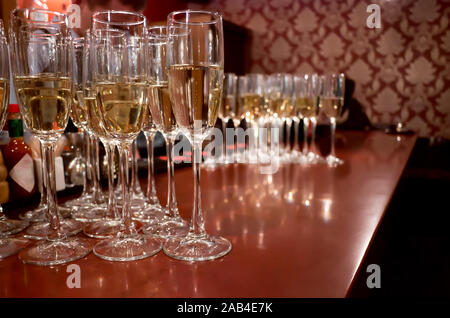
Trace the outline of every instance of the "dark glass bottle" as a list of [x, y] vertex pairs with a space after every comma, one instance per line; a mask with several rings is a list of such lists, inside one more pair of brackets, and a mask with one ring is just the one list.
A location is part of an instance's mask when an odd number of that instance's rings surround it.
[[10, 104], [7, 122], [8, 130], [10, 138], [10, 142], [3, 150], [4, 159], [6, 167], [8, 170], [8, 178], [10, 194], [10, 200], [16, 200], [30, 197], [36, 192], [36, 185], [34, 173], [34, 166], [30, 147], [24, 142], [24, 137], [23, 122], [17, 104]]

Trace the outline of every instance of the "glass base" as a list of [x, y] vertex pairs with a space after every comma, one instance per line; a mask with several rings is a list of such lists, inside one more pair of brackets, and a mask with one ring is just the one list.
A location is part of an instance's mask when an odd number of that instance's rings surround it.
[[21, 250], [27, 246], [30, 242], [29, 240], [18, 238], [1, 238], [0, 241], [0, 259], [8, 257], [16, 254]]
[[70, 208], [76, 210], [79, 208], [87, 207], [91, 206], [91, 207], [95, 206], [93, 196], [91, 195], [85, 195], [81, 194], [83, 195], [75, 199], [69, 200], [61, 204], [59, 204], [59, 207]]
[[141, 222], [150, 223], [158, 223], [162, 221], [164, 217], [163, 209], [159, 206], [155, 205], [151, 205], [147, 203], [144, 207], [133, 207], [131, 208], [132, 212], [132, 216], [134, 220], [137, 220]]
[[[19, 215], [19, 219], [24, 220], [35, 223], [38, 222], [43, 222], [47, 220], [46, 212], [47, 212], [48, 207], [45, 205], [40, 206], [33, 210], [25, 212], [25, 213]], [[67, 218], [71, 216], [72, 210], [72, 209], [65, 207], [61, 206], [57, 206], [60, 213], [63, 218]]]
[[[122, 222], [119, 220], [103, 220], [98, 222], [89, 223], [84, 227], [83, 232], [86, 236], [99, 239], [110, 238], [116, 236], [120, 231]], [[138, 232], [142, 229], [143, 225], [139, 222], [133, 222], [135, 230]]]
[[330, 155], [326, 157], [326, 161], [328, 165], [328, 166], [332, 167], [336, 167], [343, 164], [344, 162], [344, 161], [334, 156]]
[[92, 249], [92, 245], [89, 240], [81, 238], [70, 238], [59, 241], [46, 241], [40, 242], [34, 246], [22, 250], [19, 254], [19, 258], [24, 263], [45, 266], [57, 265], [73, 261], [84, 257], [89, 254]]
[[28, 221], [21, 220], [17, 220], [5, 218], [4, 219], [0, 219], [0, 237], [2, 236], [6, 236], [10, 235], [15, 234], [23, 230], [29, 225]]
[[94, 207], [84, 208], [78, 209], [72, 213], [72, 218], [77, 221], [80, 222], [95, 222], [103, 220], [105, 218], [105, 214], [108, 213], [108, 209], [106, 205], [105, 204], [101, 204]]
[[189, 226], [183, 219], [179, 218], [166, 218], [161, 221], [162, 222], [151, 224], [143, 229], [143, 233], [152, 237], [161, 239], [165, 239], [179, 237], [184, 237], [188, 234], [189, 230]]
[[132, 261], [146, 258], [156, 254], [161, 250], [162, 246], [161, 241], [142, 235], [132, 236], [134, 237], [122, 238], [112, 238], [104, 240], [96, 244], [93, 250], [94, 254], [100, 258], [111, 261]]
[[[46, 239], [49, 233], [50, 229], [50, 222], [43, 222], [41, 223], [37, 223], [30, 226], [25, 232], [24, 237], [37, 240], [41, 240]], [[61, 233], [67, 236], [72, 236], [77, 234], [82, 231], [82, 227], [80, 223], [74, 220], [70, 219], [61, 220]]]
[[182, 238], [175, 238], [169, 239], [165, 242], [163, 247], [164, 253], [170, 257], [180, 260], [191, 261], [203, 261], [217, 259], [227, 254], [231, 251], [232, 247], [231, 243], [226, 239], [222, 237], [208, 236], [206, 235], [198, 237], [193, 235], [189, 235]]
[[323, 158], [319, 155], [313, 152], [309, 152], [306, 156], [306, 159], [309, 164], [317, 164], [322, 163], [324, 162], [324, 158]]

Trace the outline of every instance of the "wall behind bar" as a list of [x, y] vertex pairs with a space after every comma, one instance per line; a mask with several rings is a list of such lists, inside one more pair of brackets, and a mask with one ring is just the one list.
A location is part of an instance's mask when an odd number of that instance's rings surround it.
[[[224, 18], [254, 31], [251, 46], [251, 71], [264, 73], [285, 72], [297, 73], [314, 72], [344, 72], [357, 83], [354, 95], [363, 106], [372, 123], [395, 123], [400, 121], [423, 136], [443, 136], [450, 139], [450, 2], [443, 0], [378, 0], [369, 1], [347, 0], [212, 0], [205, 4], [191, 3], [189, 8], [203, 8], [221, 12]], [[369, 15], [366, 10], [369, 3], [380, 4], [382, 29], [369, 29], [366, 22]]]

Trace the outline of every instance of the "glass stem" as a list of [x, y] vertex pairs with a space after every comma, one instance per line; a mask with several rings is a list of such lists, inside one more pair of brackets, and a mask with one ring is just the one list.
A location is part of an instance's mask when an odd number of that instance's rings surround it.
[[289, 118], [287, 118], [286, 121], [286, 152], [290, 152], [291, 148], [291, 138], [292, 120]]
[[331, 117], [330, 120], [331, 138], [331, 155], [332, 157], [336, 157], [335, 152], [335, 137], [336, 123], [336, 119], [335, 117]]
[[100, 188], [100, 181], [99, 183], [100, 177], [99, 156], [99, 142], [98, 138], [92, 138], [93, 146], [93, 161], [92, 159], [93, 165], [93, 184], [94, 198], [96, 203], [101, 203], [102, 201], [102, 192]]
[[174, 167], [174, 142], [175, 142], [174, 138], [167, 136], [166, 139], [167, 164], [168, 178], [168, 186], [167, 209], [167, 216], [171, 218], [180, 218], [177, 205], [175, 188]]
[[314, 153], [315, 155], [315, 139], [316, 133], [317, 121], [315, 117], [311, 117], [310, 120], [312, 124], [311, 137], [311, 142], [310, 151]]
[[122, 198], [122, 222], [120, 234], [123, 237], [128, 237], [132, 236], [137, 235], [137, 233], [133, 226], [131, 214], [131, 185], [129, 179], [129, 152], [130, 144], [126, 143], [119, 146], [120, 158], [120, 174], [121, 178]]
[[280, 153], [284, 153], [286, 149], [286, 145], [284, 141], [285, 137], [284, 122], [284, 118], [280, 118], [279, 120], [278, 118], [279, 128], [279, 137], [280, 135], [279, 143]]
[[39, 141], [40, 147], [41, 171], [41, 199], [40, 206], [47, 206], [48, 201], [47, 199], [47, 195], [46, 190], [47, 192], [47, 188], [44, 184], [45, 182], [44, 176], [45, 172], [43, 163], [45, 159], [44, 158], [45, 147], [41, 141]]
[[293, 120], [294, 130], [294, 141], [292, 149], [296, 151], [298, 151], [299, 147], [298, 146], [299, 128], [299, 119], [296, 117], [295, 116]]
[[85, 175], [83, 185], [83, 192], [80, 197], [84, 197], [92, 194], [92, 189], [91, 185], [90, 180], [92, 180], [91, 165], [91, 139], [89, 134], [85, 131], [83, 131], [84, 143], [85, 148], [84, 152], [85, 158]]
[[308, 136], [309, 122], [309, 118], [305, 117], [304, 116], [303, 121], [304, 135], [303, 152], [304, 155], [307, 155], [309, 151], [308, 142]]
[[154, 149], [153, 145], [154, 133], [150, 132], [145, 132], [148, 158], [147, 163], [147, 171], [148, 169], [147, 178], [147, 196], [148, 202], [152, 205], [159, 205], [159, 201], [156, 194], [156, 189], [154, 177]]
[[44, 186], [48, 188], [46, 189], [47, 197], [47, 203], [48, 208], [47, 212], [47, 216], [50, 222], [50, 229], [47, 238], [52, 241], [64, 239], [65, 235], [61, 231], [61, 218], [60, 214], [58, 210], [56, 188], [55, 165], [55, 147], [54, 142], [42, 141], [44, 150], [44, 158], [43, 162], [45, 179]]
[[194, 197], [192, 217], [190, 227], [189, 235], [199, 238], [206, 237], [206, 234], [204, 226], [204, 220], [201, 205], [201, 195], [200, 172], [200, 166], [202, 159], [202, 142], [197, 141], [193, 141], [192, 158], [194, 181]]
[[108, 185], [108, 208], [107, 217], [110, 218], [119, 219], [118, 212], [117, 214], [116, 208], [114, 190], [114, 182], [113, 178], [114, 170], [114, 162], [113, 158], [114, 150], [114, 144], [108, 142], [104, 142], [105, 149], [107, 157], [108, 167], [107, 171]]
[[138, 172], [138, 168], [137, 149], [137, 139], [135, 139], [132, 144], [132, 189], [135, 194], [141, 193], [142, 192], [140, 188], [139, 181]]

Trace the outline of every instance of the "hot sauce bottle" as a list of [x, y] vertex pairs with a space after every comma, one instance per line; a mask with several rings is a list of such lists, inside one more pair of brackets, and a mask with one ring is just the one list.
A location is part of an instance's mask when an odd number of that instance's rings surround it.
[[24, 136], [23, 123], [17, 104], [10, 104], [7, 122], [8, 130], [10, 138], [10, 142], [3, 150], [4, 159], [6, 167], [8, 170], [8, 178], [10, 194], [10, 200], [16, 200], [30, 197], [36, 192], [36, 184], [34, 174], [34, 170], [33, 161], [31, 153], [31, 149], [24, 141], [23, 134]]

